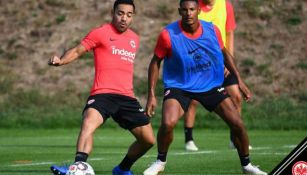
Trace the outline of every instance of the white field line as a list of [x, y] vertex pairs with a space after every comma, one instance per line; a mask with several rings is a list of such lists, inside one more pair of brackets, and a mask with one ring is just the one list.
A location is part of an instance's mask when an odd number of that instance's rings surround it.
[[32, 163], [18, 164], [9, 165], [9, 166], [14, 167], [30, 166], [47, 165], [55, 164], [55, 162], [38, 162], [36, 163]]
[[288, 148], [293, 149], [298, 146], [296, 145], [284, 145], [283, 148]]
[[[168, 154], [178, 156], [187, 155], [206, 154], [213, 154], [218, 153], [221, 151], [211, 150], [207, 150], [205, 151], [186, 152], [178, 152]], [[48, 165], [54, 164], [57, 162], [37, 162], [35, 163], [24, 163], [8, 165], [8, 166], [15, 167], [31, 166]], [[289, 153], [283, 152], [258, 152], [258, 151], [251, 154], [266, 155], [286, 155]], [[251, 150], [253, 151], [260, 150], [273, 150], [273, 148], [271, 147], [255, 147]], [[93, 161], [109, 160], [107, 159], [109, 158], [91, 158], [88, 160]], [[143, 158], [150, 158], [158, 156], [155, 154], [150, 154], [152, 155], [144, 155]], [[285, 148], [291, 148], [296, 145], [286, 145], [282, 147]], [[125, 152], [112, 152], [111, 154], [125, 154]], [[68, 160], [64, 162], [69, 162], [69, 160]], [[111, 153], [107, 153], [109, 154]]]
[[253, 147], [252, 150], [271, 150], [273, 148], [271, 147]]

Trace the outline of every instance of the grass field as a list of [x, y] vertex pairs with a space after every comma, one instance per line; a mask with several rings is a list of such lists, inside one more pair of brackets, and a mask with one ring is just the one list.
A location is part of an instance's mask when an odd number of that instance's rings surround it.
[[[13, 130], [2, 130], [0, 132], [0, 175], [43, 175], [51, 174], [48, 167], [52, 164], [70, 163], [74, 157], [76, 137], [77, 139], [78, 129], [66, 130], [61, 129], [51, 130]], [[186, 152], [183, 148], [183, 133], [182, 129], [177, 128], [175, 132], [175, 138], [168, 156], [168, 163], [164, 173], [166, 175], [192, 175], [196, 174], [200, 175], [227, 174], [241, 174], [239, 162], [236, 151], [228, 149], [229, 137], [229, 130], [205, 130], [203, 129], [195, 130], [194, 137], [200, 149], [198, 152]], [[253, 150], [250, 151], [252, 162], [257, 165], [260, 165], [263, 170], [269, 172], [306, 136], [307, 130], [293, 131], [250, 130], [249, 135]], [[128, 146], [133, 139], [128, 132], [120, 129], [110, 129], [102, 128], [97, 131], [95, 135], [95, 144], [94, 149], [88, 161], [94, 168], [97, 175], [102, 174], [110, 175], [112, 168], [120, 162], [126, 152]], [[136, 175], [140, 175], [147, 166], [156, 159], [156, 145], [133, 166], [132, 170]]]

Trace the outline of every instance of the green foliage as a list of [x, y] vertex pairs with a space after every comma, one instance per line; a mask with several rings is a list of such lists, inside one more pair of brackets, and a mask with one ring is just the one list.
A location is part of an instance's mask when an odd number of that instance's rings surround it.
[[[244, 104], [243, 107], [242, 117], [248, 129], [271, 129], [275, 130], [282, 129], [286, 130], [295, 129], [307, 129], [307, 122], [301, 122], [305, 120], [307, 113], [307, 105], [306, 94], [300, 94], [302, 99], [299, 103], [293, 100], [288, 97], [284, 97], [272, 98], [265, 99], [259, 103]], [[223, 128], [227, 128], [225, 122], [218, 116], [214, 113], [210, 113], [204, 109], [201, 105], [198, 105], [196, 117], [195, 128], [206, 128], [210, 129]], [[182, 127], [183, 125], [183, 121], [180, 121], [179, 125]]]
[[60, 0], [46, 0], [46, 4], [50, 6], [59, 7], [63, 6], [63, 2]]
[[297, 63], [296, 66], [298, 68], [305, 70], [307, 70], [307, 62], [299, 62], [301, 63]]
[[17, 53], [13, 52], [10, 52], [6, 53], [6, 58], [9, 60], [16, 60], [18, 56]]
[[287, 22], [288, 24], [294, 26], [301, 24], [303, 20], [302, 20], [300, 16], [293, 16], [291, 17], [287, 20]]
[[[139, 96], [143, 96], [147, 97], [148, 88], [148, 84], [147, 80], [134, 78], [134, 90], [136, 95]], [[161, 99], [162, 98], [163, 98], [164, 89], [163, 82], [160, 78], [157, 82], [156, 89], [156, 96]]]
[[252, 67], [256, 65], [256, 64], [253, 59], [249, 58], [245, 58], [247, 59], [242, 60], [241, 65], [247, 67]]
[[243, 115], [248, 127], [248, 128], [259, 129], [283, 129], [287, 130], [294, 129], [307, 129], [307, 123], [302, 121], [306, 121], [307, 107], [307, 101], [302, 101], [298, 103], [292, 99], [286, 96], [282, 96], [277, 98], [264, 99], [261, 103], [257, 104], [245, 105], [243, 109]]
[[84, 100], [85, 98], [81, 95], [70, 94], [65, 92], [57, 94], [53, 96], [44, 95], [38, 89], [33, 89], [28, 91], [17, 91], [9, 95], [0, 105], [0, 118], [2, 122], [0, 123], [0, 127], [8, 128], [12, 127], [16, 128], [20, 127], [25, 128], [57, 128], [66, 127], [70, 128], [79, 126], [81, 119], [81, 114], [83, 107]]
[[66, 19], [66, 15], [63, 14], [56, 17], [56, 23], [59, 24], [65, 21]]
[[[12, 92], [12, 90], [14, 86], [14, 81], [18, 79], [17, 78], [13, 79], [12, 77], [16, 77], [12, 72], [5, 67], [0, 65], [0, 95], [3, 94], [8, 94], [11, 90]], [[4, 75], [6, 76], [3, 76]]]
[[[74, 89], [58, 93], [54, 95], [46, 95], [36, 89], [31, 90], [11, 92], [0, 104], [0, 128], [74, 128], [79, 127], [82, 119], [81, 115], [88, 93], [76, 93]], [[299, 93], [300, 101], [298, 102], [288, 97], [282, 97], [266, 99], [258, 103], [245, 104], [243, 108], [243, 118], [248, 129], [283, 129], [287, 130], [294, 129], [307, 129], [307, 123], [301, 121], [304, 121], [307, 113], [307, 93]], [[215, 114], [207, 112], [200, 104], [197, 109], [197, 115], [195, 125], [196, 128], [216, 129], [224, 128], [228, 128], [223, 120]], [[162, 112], [161, 108], [163, 97], [163, 87], [161, 82], [158, 82], [156, 91], [158, 99], [158, 105], [156, 111], [156, 115], [151, 119], [152, 124], [155, 128], [159, 127], [161, 120], [161, 116]], [[147, 96], [147, 82], [140, 80], [136, 82], [136, 92], [137, 96]], [[117, 124], [113, 122], [109, 122], [106, 126], [112, 128], [117, 127]], [[183, 127], [183, 120], [179, 120], [178, 127]]]

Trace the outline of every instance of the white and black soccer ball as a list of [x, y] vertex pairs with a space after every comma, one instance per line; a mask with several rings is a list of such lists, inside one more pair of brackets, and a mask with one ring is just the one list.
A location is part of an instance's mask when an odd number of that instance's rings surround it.
[[87, 164], [89, 163], [78, 161], [80, 162], [75, 162], [75, 163], [69, 166], [69, 169], [67, 173], [65, 174], [68, 175], [95, 175], [94, 171], [90, 164]]

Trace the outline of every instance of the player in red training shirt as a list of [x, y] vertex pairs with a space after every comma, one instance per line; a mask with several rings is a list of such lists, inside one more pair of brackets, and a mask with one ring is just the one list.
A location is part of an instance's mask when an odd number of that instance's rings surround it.
[[[93, 50], [95, 63], [95, 77], [91, 92], [83, 111], [83, 120], [81, 129], [77, 143], [77, 150], [75, 158], [75, 162], [80, 161], [86, 162], [88, 156], [92, 150], [93, 142], [93, 135], [96, 129], [100, 126], [111, 116], [122, 128], [127, 129], [135, 136], [136, 140], [129, 148], [128, 152], [120, 164], [113, 169], [113, 175], [129, 175], [133, 173], [129, 170], [135, 161], [143, 155], [153, 146], [155, 139], [149, 119], [145, 114], [143, 109], [134, 96], [133, 89], [133, 65], [137, 50], [139, 46], [139, 37], [133, 31], [129, 29], [133, 17], [135, 13], [135, 6], [132, 0], [116, 0], [112, 12], [112, 22], [101, 26], [92, 30], [77, 46], [69, 50], [60, 58], [55, 56], [49, 60], [49, 65], [54, 66], [61, 66], [70, 63], [88, 51]], [[66, 174], [68, 168], [64, 166], [59, 166], [53, 165], [50, 170], [55, 174]]]

